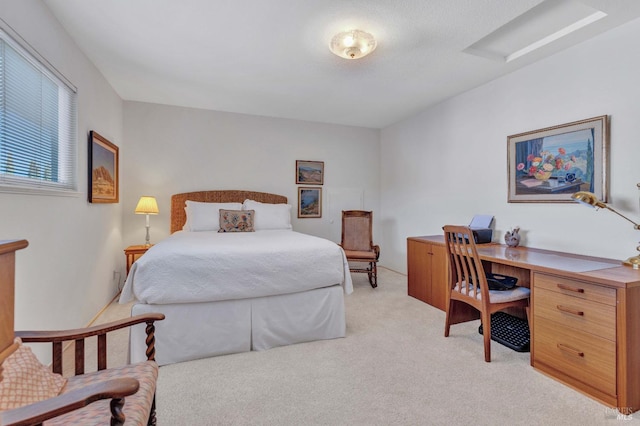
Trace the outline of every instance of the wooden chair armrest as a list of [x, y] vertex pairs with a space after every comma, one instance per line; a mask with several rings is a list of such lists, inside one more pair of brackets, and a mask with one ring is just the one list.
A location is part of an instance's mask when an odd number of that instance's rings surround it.
[[128, 318], [86, 328], [66, 330], [34, 331], [16, 331], [15, 335], [21, 338], [23, 342], [62, 342], [70, 340], [76, 340], [103, 334], [142, 323], [152, 323], [155, 321], [163, 320], [165, 318], [164, 314], [156, 313], [139, 315]]
[[380, 255], [380, 249], [379, 245], [373, 245], [373, 247], [372, 247], [376, 254], [376, 259], [377, 261]]
[[0, 425], [5, 426], [17, 426], [39, 424], [50, 419], [86, 406], [98, 400], [110, 398], [114, 399], [111, 404], [112, 410], [112, 415], [115, 419], [117, 424], [123, 424], [124, 420], [122, 409], [124, 398], [137, 392], [139, 388], [139, 382], [133, 378], [118, 378], [92, 384], [49, 399], [26, 406], [0, 412]]
[[16, 331], [15, 335], [21, 338], [23, 342], [34, 343], [52, 343], [52, 369], [54, 373], [62, 374], [63, 342], [75, 340], [75, 375], [84, 374], [85, 339], [97, 335], [97, 359], [98, 371], [107, 368], [107, 333], [142, 323], [146, 323], [145, 331], [147, 335], [145, 342], [147, 346], [146, 354], [148, 360], [155, 360], [155, 342], [154, 333], [155, 329], [154, 322], [165, 319], [164, 314], [156, 313], [149, 313], [82, 329], [42, 331]]

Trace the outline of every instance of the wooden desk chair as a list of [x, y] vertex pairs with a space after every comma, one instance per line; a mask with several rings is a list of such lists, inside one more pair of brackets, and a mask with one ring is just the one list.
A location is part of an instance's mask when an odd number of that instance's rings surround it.
[[377, 287], [377, 264], [380, 254], [380, 250], [379, 246], [373, 244], [372, 234], [373, 212], [369, 211], [351, 210], [346, 211], [342, 211], [342, 224], [341, 245], [349, 262], [356, 262], [360, 264], [365, 263], [365, 267], [358, 266], [350, 264], [350, 271], [358, 273], [367, 273], [370, 285], [374, 288]]
[[[0, 241], [0, 411], [0, 425], [40, 425], [43, 421], [47, 425], [122, 425], [126, 417], [127, 425], [155, 425], [155, 393], [158, 367], [154, 360], [154, 321], [165, 319], [163, 314], [142, 315], [89, 328], [64, 331], [34, 331], [14, 332], [14, 303], [15, 251], [27, 247], [27, 240], [14, 241]], [[107, 332], [146, 322], [147, 361], [136, 364], [107, 369]], [[50, 342], [53, 347], [53, 371], [39, 363], [29, 348], [21, 343], [26, 342]], [[84, 374], [84, 348], [85, 338], [97, 335], [98, 371]], [[62, 378], [63, 346], [64, 341], [75, 341], [75, 376]]]
[[468, 316], [460, 315], [465, 309], [460, 309], [459, 304], [468, 304], [479, 311], [483, 329], [485, 361], [491, 362], [491, 314], [510, 307], [521, 307], [526, 309], [529, 305], [530, 289], [516, 286], [513, 290], [496, 291], [489, 289], [485, 270], [478, 254], [472, 232], [469, 227], [448, 225], [443, 227], [449, 268], [449, 286], [450, 290], [447, 294], [445, 329], [444, 336], [449, 337], [450, 325], [470, 320]]

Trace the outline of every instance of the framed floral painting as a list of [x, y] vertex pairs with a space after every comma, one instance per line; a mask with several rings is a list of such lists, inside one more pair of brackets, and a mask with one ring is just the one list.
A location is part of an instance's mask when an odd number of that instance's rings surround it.
[[607, 195], [608, 116], [607, 115], [592, 118], [546, 128], [508, 136], [508, 202], [572, 202], [571, 195], [578, 191], [588, 191], [594, 193], [598, 199], [606, 202]]

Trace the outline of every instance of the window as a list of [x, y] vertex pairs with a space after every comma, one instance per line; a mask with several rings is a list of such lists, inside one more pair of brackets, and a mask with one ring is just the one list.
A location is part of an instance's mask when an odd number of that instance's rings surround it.
[[77, 171], [76, 89], [47, 62], [25, 43], [18, 44], [19, 36], [10, 37], [8, 33], [0, 29], [0, 191], [21, 192], [31, 192], [38, 190], [48, 192], [77, 193]]

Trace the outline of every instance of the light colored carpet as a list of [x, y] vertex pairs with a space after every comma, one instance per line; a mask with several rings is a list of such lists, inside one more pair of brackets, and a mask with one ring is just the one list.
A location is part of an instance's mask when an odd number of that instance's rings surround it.
[[347, 320], [347, 338], [305, 343], [265, 351], [234, 354], [161, 367], [157, 393], [158, 425], [473, 425], [596, 425], [617, 423], [615, 412], [534, 370], [529, 363], [529, 354], [518, 353], [492, 342], [492, 363], [483, 362], [482, 336], [477, 333], [479, 321], [452, 326], [450, 338], [443, 338], [444, 313], [407, 295], [406, 276], [380, 268], [378, 289], [371, 289], [365, 275], [353, 274], [355, 292], [346, 298]]

